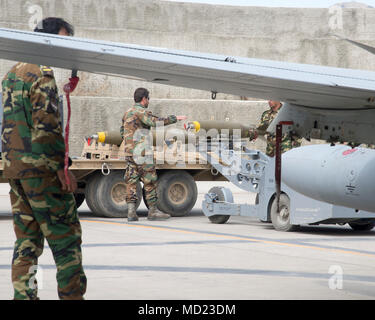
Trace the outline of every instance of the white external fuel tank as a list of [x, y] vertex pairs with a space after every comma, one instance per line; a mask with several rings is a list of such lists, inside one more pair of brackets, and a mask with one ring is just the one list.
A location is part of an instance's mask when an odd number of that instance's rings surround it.
[[375, 212], [375, 150], [364, 148], [352, 148], [345, 145], [340, 145], [332, 146], [324, 144], [325, 145], [311, 145], [293, 149], [284, 153], [282, 157], [282, 180], [287, 186], [304, 195], [314, 199], [336, 205], [343, 206], [366, 211]]

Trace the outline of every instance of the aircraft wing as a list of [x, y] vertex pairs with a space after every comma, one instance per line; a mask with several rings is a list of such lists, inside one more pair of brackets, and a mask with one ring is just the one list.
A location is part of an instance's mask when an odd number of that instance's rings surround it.
[[[297, 109], [320, 117], [304, 119], [295, 129], [303, 135], [308, 136], [307, 129], [323, 129], [329, 118], [346, 115], [357, 124], [363, 118], [372, 125], [375, 119], [375, 72], [301, 64], [200, 53], [101, 41], [0, 28], [0, 58], [90, 72], [134, 77], [157, 83], [163, 84], [264, 99], [280, 100]], [[359, 136], [343, 132], [342, 126], [336, 125], [334, 132], [345, 140], [352, 138], [363, 141], [364, 136], [369, 136], [368, 132]], [[293, 117], [294, 113], [289, 110], [288, 117]], [[366, 114], [358, 120], [358, 114]], [[327, 134], [323, 134], [320, 138], [326, 138]], [[302, 131], [301, 125], [306, 126]]]

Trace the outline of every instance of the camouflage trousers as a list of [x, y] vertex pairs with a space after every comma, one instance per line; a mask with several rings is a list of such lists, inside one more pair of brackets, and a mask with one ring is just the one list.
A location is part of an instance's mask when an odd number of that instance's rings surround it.
[[[302, 138], [292, 138], [288, 135], [283, 135], [281, 142], [281, 153], [283, 153], [294, 148], [301, 146], [302, 142]], [[267, 138], [266, 155], [270, 157], [274, 157], [275, 156], [276, 148], [276, 136], [272, 135], [268, 135]]]
[[61, 190], [61, 186], [57, 176], [51, 177], [9, 180], [11, 188], [10, 194], [13, 216], [13, 222], [16, 239], [12, 263], [12, 281], [14, 289], [14, 299], [38, 299], [38, 290], [35, 277], [39, 258], [43, 251], [45, 237], [52, 252], [57, 269], [58, 294], [60, 299], [82, 299], [86, 289], [86, 278], [82, 265], [81, 242], [81, 228], [78, 216], [74, 197], [72, 193], [65, 193]]
[[157, 186], [157, 176], [155, 166], [154, 164], [144, 164], [140, 165], [136, 164], [133, 158], [128, 156], [125, 159], [127, 163], [127, 168], [125, 173], [126, 195], [126, 203], [136, 203], [138, 199], [137, 194], [137, 185], [139, 181], [142, 181], [143, 183], [145, 201], [149, 206], [157, 202], [157, 194], [156, 190]]

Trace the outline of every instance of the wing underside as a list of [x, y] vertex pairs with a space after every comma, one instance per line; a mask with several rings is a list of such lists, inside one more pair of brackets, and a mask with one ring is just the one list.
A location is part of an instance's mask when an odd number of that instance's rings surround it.
[[164, 49], [68, 37], [6, 29], [0, 29], [0, 58], [5, 59], [46, 65], [68, 69], [77, 69], [82, 71], [134, 77], [157, 83], [257, 98], [279, 100], [307, 107], [339, 110], [344, 109], [371, 109], [375, 107], [375, 73], [366, 71], [325, 67], [321, 66], [297, 64], [246, 58], [236, 58], [217, 55]]

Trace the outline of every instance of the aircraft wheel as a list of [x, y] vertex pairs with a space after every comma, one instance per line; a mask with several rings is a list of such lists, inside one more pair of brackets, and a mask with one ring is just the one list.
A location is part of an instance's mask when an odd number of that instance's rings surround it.
[[[221, 187], [214, 187], [209, 190], [209, 193], [213, 193], [217, 195], [216, 200], [221, 201], [232, 202], [233, 204], [233, 197], [227, 196], [226, 195]], [[208, 218], [212, 223], [219, 224], [223, 224], [227, 222], [229, 220], [230, 216], [231, 215], [212, 215], [214, 216], [209, 216]]]
[[273, 225], [276, 230], [287, 232], [294, 231], [299, 227], [296, 225], [292, 225], [290, 222], [290, 201], [289, 197], [285, 194], [281, 193], [279, 203], [280, 208], [280, 212], [277, 212], [277, 200], [275, 196], [274, 198], [270, 209], [271, 211], [271, 220]]

